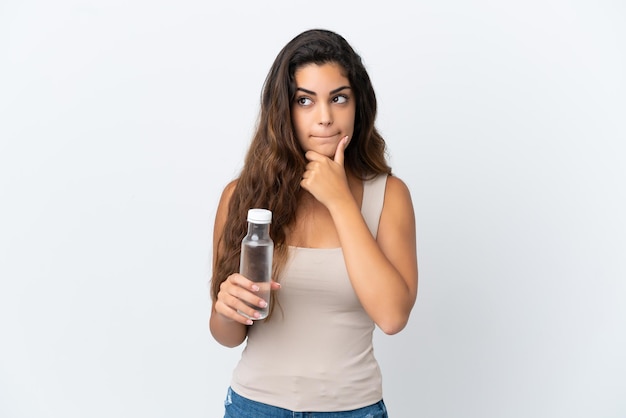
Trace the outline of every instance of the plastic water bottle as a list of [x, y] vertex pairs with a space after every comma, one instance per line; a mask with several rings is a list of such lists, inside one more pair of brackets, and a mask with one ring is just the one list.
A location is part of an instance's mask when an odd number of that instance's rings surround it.
[[[240, 268], [240, 274], [254, 282], [259, 286], [258, 296], [267, 302], [268, 306], [265, 309], [258, 306], [248, 305], [259, 311], [260, 317], [258, 318], [250, 317], [254, 320], [267, 318], [270, 299], [270, 290], [272, 271], [272, 265], [274, 244], [269, 233], [269, 229], [272, 217], [272, 211], [265, 209], [261, 209], [255, 208], [248, 211], [247, 219], [248, 225], [248, 230], [247, 234], [242, 241], [241, 249]], [[245, 313], [239, 312], [244, 316], [248, 317]]]

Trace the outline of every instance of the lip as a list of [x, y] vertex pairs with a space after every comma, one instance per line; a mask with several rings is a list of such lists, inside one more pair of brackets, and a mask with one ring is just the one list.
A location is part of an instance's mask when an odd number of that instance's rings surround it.
[[337, 138], [340, 134], [336, 133], [338, 134], [324, 135], [311, 135], [312, 139], [313, 138], [324, 140], [332, 139]]

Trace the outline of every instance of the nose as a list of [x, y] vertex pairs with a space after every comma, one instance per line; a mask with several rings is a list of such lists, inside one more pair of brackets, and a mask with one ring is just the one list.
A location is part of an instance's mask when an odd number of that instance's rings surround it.
[[328, 103], [323, 103], [319, 106], [318, 123], [319, 125], [326, 126], [330, 126], [333, 122], [333, 120], [331, 108]]

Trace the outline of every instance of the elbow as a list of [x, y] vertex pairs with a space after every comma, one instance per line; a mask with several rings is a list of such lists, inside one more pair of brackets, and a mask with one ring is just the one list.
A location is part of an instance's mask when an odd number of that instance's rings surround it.
[[[395, 308], [389, 307], [386, 310], [385, 314], [380, 316], [377, 321], [375, 319], [376, 324], [381, 331], [388, 335], [394, 335], [402, 331], [408, 323], [411, 312], [415, 302], [415, 297], [411, 301], [407, 301], [405, 305]], [[382, 311], [378, 313], [382, 314]]]
[[408, 315], [403, 315], [396, 318], [387, 318], [383, 321], [377, 322], [377, 325], [381, 331], [388, 335], [394, 335], [402, 331], [406, 326], [408, 322]]
[[375, 322], [381, 331], [388, 335], [394, 335], [402, 331], [407, 326], [414, 303], [415, 299], [413, 299], [403, 307], [391, 308], [387, 309], [385, 314], [379, 317]]
[[242, 344], [245, 340], [245, 336], [242, 338], [235, 337], [227, 335], [226, 336], [220, 335], [216, 333], [212, 333], [212, 335], [216, 342], [225, 347], [229, 348], [233, 348], [237, 347]]
[[227, 327], [221, 326], [212, 317], [209, 324], [209, 331], [216, 342], [225, 347], [232, 348], [239, 346], [246, 340], [247, 334], [247, 327], [243, 326]]
[[404, 324], [397, 324], [391, 325], [379, 326], [379, 327], [382, 331], [383, 332], [388, 335], [394, 335], [398, 333], [404, 329], [406, 325], [406, 323]]
[[243, 341], [218, 341], [219, 344], [225, 347], [229, 348], [233, 348], [237, 347], [242, 344]]

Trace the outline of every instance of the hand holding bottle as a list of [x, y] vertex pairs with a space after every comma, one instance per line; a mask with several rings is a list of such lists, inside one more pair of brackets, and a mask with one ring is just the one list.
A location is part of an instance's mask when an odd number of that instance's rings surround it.
[[[261, 313], [258, 311], [266, 308], [270, 302], [262, 298], [259, 293], [261, 289], [258, 284], [238, 273], [233, 273], [221, 284], [217, 299], [215, 306], [215, 310], [224, 318], [247, 325], [252, 325], [253, 321], [251, 318], [260, 319]], [[270, 290], [276, 290], [280, 289], [280, 284], [274, 281], [270, 281]]]

